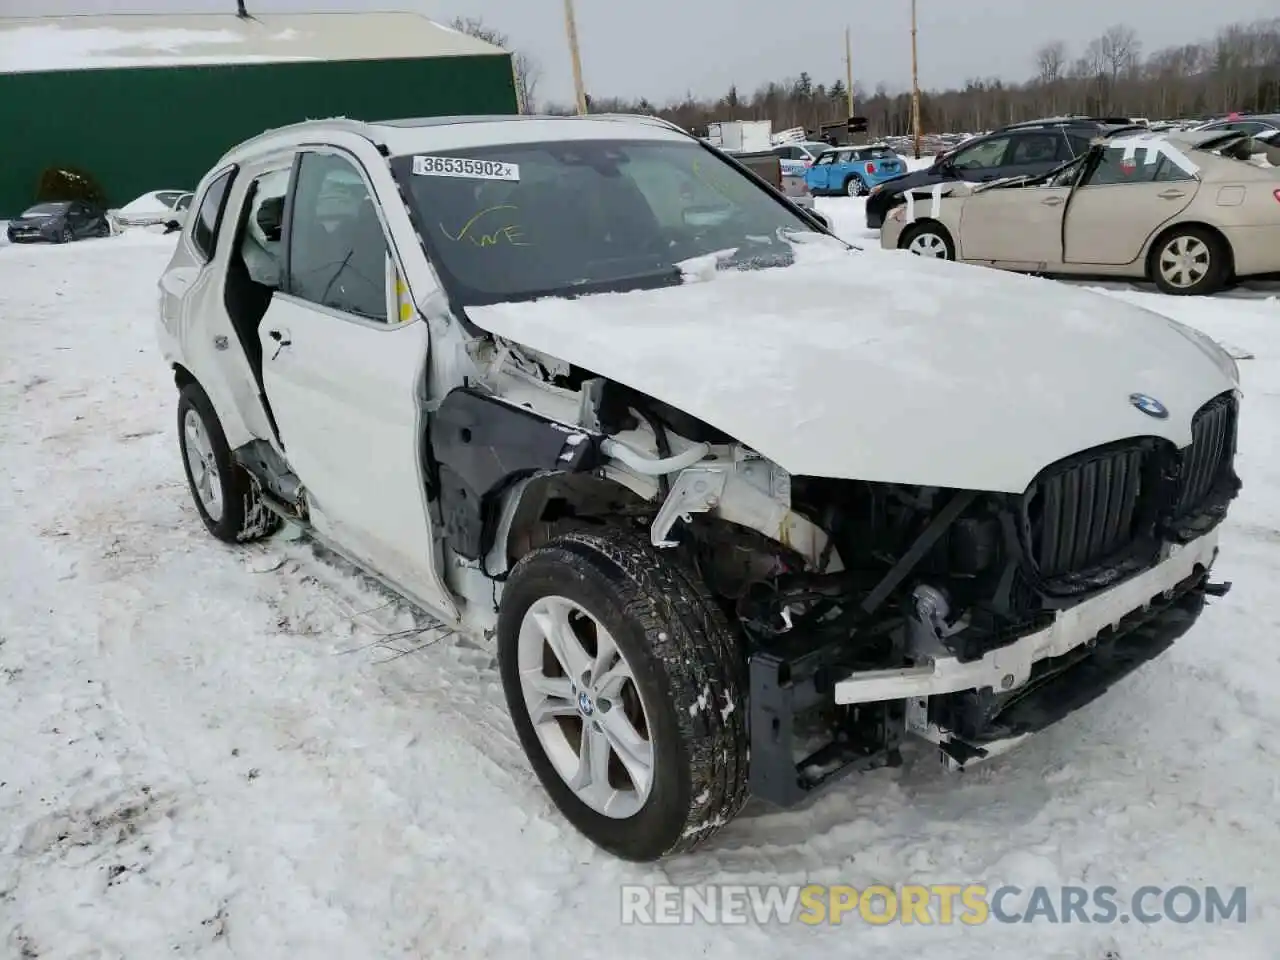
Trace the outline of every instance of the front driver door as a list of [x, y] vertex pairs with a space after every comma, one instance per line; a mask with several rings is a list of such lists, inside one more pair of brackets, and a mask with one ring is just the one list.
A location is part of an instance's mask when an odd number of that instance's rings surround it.
[[[377, 193], [364, 169], [350, 153], [318, 150], [299, 154], [286, 218], [288, 257], [283, 289], [275, 294], [260, 327], [266, 392], [287, 459], [306, 489], [314, 529], [422, 603], [450, 616], [457, 615], [440, 576], [426, 496], [426, 481], [419, 453], [424, 423], [424, 383], [429, 347], [427, 325], [414, 312], [398, 310], [395, 264], [378, 209]], [[382, 198], [400, 202], [389, 187]]]
[[1071, 200], [1065, 220], [1065, 262], [1069, 265], [1126, 265], [1134, 262], [1153, 233], [1190, 204], [1199, 187], [1199, 181], [1167, 155], [1142, 147], [1132, 150], [1122, 145], [1108, 145]]

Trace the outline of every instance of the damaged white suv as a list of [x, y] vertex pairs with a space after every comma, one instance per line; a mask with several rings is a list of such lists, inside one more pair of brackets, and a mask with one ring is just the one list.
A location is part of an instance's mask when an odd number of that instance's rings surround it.
[[1234, 467], [1239, 377], [1230, 356], [1192, 329], [1097, 294], [983, 269], [855, 250], [709, 145], [651, 119], [501, 117], [303, 124], [269, 132], [232, 150], [205, 179], [162, 282], [160, 342], [176, 378], [181, 449], [197, 510], [212, 534], [231, 543], [268, 535], [287, 519], [456, 629], [495, 643], [513, 724], [537, 774], [562, 813], [593, 842], [626, 859], [653, 859], [697, 845], [730, 820], [750, 795], [791, 806], [843, 774], [897, 763], [905, 736], [923, 737], [960, 765], [1057, 720], [1169, 645], [1227, 585], [1209, 583], [1220, 523], [1240, 486]]

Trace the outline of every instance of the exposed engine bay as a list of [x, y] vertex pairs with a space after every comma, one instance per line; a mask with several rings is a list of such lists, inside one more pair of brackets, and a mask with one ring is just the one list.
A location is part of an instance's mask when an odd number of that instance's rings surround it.
[[[1081, 654], [1043, 661], [1017, 689], [958, 690], [921, 698], [874, 696], [839, 703], [833, 693], [841, 680], [927, 665], [939, 657], [968, 664], [1052, 626], [1059, 614], [1160, 563], [1171, 547], [1201, 538], [1218, 524], [1241, 485], [1234, 472], [1236, 397], [1227, 393], [1206, 404], [1195, 419], [1195, 444], [1181, 451], [1157, 437], [1120, 441], [1049, 465], [1022, 495], [790, 475], [705, 423], [638, 392], [544, 358], [502, 346], [481, 386], [457, 389], [443, 401], [434, 422], [431, 449], [446, 534], [455, 553], [480, 561], [490, 577], [565, 524], [624, 524], [646, 528], [652, 541], [695, 571], [739, 633], [751, 680], [751, 790], [766, 799], [789, 805], [840, 774], [899, 762], [898, 746], [907, 732], [930, 738], [957, 765], [986, 753], [983, 744], [1052, 723], [1057, 709], [1082, 695], [1065, 688], [1046, 694], [1050, 682], [1077, 670]], [[1089, 647], [1157, 625], [1157, 639], [1144, 656], [1134, 646], [1091, 682], [1091, 697], [1164, 647], [1191, 623], [1208, 592], [1208, 560], [1122, 625], [1120, 617]]]

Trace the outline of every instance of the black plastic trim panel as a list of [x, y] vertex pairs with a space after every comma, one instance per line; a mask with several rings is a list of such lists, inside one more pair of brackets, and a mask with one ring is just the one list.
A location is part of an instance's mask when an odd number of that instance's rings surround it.
[[439, 497], [445, 537], [455, 552], [470, 560], [483, 556], [492, 544], [498, 495], [516, 481], [538, 473], [591, 471], [599, 465], [599, 436], [561, 423], [471, 387], [461, 387], [449, 392], [429, 422], [429, 447], [433, 462], [427, 466], [435, 478], [433, 486]]

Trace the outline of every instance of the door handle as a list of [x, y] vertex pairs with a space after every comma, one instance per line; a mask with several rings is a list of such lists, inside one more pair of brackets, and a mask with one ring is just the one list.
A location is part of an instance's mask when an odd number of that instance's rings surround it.
[[1048, 206], [1056, 206], [1060, 205], [1064, 202], [1063, 198], [1054, 196], [1056, 197], [1048, 197], [1041, 201], [1042, 204]]
[[278, 357], [283, 348], [291, 345], [291, 339], [288, 331], [281, 329], [268, 329], [268, 336], [278, 345], [271, 359], [274, 360]]
[[1170, 190], [1166, 190], [1158, 194], [1159, 198], [1167, 200], [1179, 199], [1185, 196], [1185, 192], [1177, 190], [1171, 189]]

